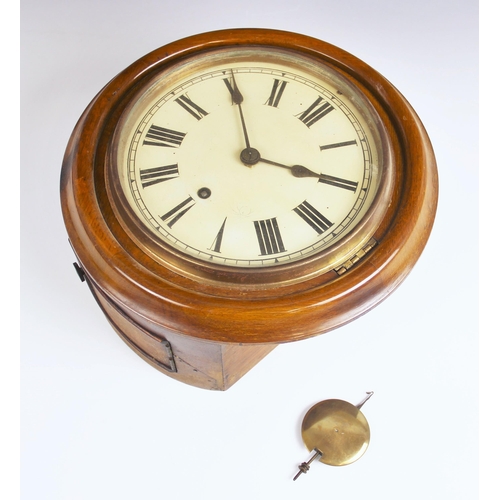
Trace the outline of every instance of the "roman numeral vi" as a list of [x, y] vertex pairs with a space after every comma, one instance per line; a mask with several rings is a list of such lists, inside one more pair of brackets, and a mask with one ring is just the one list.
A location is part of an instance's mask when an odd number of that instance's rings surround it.
[[284, 252], [286, 251], [282, 239], [276, 217], [275, 218], [264, 220], [254, 221], [254, 225], [260, 249], [260, 255], [269, 255]]

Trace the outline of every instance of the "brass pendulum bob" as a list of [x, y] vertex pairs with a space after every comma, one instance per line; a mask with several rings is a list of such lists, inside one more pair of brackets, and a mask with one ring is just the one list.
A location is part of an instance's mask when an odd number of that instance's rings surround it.
[[365, 397], [357, 406], [345, 401], [334, 399], [322, 401], [311, 407], [303, 419], [301, 432], [303, 440], [309, 451], [314, 451], [314, 455], [310, 459], [299, 466], [299, 472], [293, 477], [294, 482], [302, 473], [307, 473], [312, 462], [316, 459], [323, 463], [334, 466], [341, 466], [350, 464], [357, 460], [366, 452], [370, 439], [370, 429], [367, 421], [360, 409], [373, 394], [373, 392], [367, 392]]

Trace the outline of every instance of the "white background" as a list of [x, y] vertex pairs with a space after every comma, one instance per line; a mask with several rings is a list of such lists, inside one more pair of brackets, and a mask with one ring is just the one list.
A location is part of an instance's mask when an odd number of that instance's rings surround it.
[[[21, 6], [21, 494], [22, 500], [215, 499], [223, 500], [328, 498], [398, 500], [477, 499], [478, 365], [478, 5], [472, 0], [359, 0], [352, 2], [333, 0], [218, 0], [212, 1], [24, 0]], [[402, 286], [379, 307], [347, 326], [317, 338], [278, 347], [226, 393], [196, 389], [163, 376], [136, 356], [115, 334], [72, 268], [74, 257], [68, 243], [59, 205], [59, 179], [62, 157], [74, 124], [95, 94], [124, 67], [159, 46], [195, 33], [233, 27], [264, 27], [295, 31], [327, 41], [356, 55], [387, 77], [413, 105], [426, 127], [435, 149], [440, 177], [439, 209], [431, 238], [419, 262]], [[309, 406], [323, 399], [340, 398], [357, 404], [370, 389], [376, 393], [363, 409], [373, 433], [367, 454], [352, 466], [337, 468], [315, 463], [308, 474], [292, 482], [298, 464], [310, 456], [300, 437], [300, 423]]]

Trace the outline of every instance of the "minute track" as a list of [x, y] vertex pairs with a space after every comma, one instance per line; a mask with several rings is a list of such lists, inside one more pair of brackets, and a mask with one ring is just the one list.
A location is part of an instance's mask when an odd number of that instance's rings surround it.
[[[139, 209], [163, 240], [184, 252], [202, 260], [238, 267], [271, 266], [302, 259], [328, 246], [354, 225], [366, 198], [366, 192], [353, 196], [362, 181], [366, 187], [365, 172], [372, 173], [364, 167], [366, 149], [354, 147], [349, 141], [332, 142], [332, 126], [346, 136], [355, 134], [357, 142], [365, 139], [364, 130], [352, 121], [357, 115], [344, 113], [333, 91], [324, 92], [318, 85], [293, 72], [298, 70], [246, 66], [235, 63], [196, 77], [171, 90], [156, 100], [136, 129], [151, 134], [146, 140], [153, 141], [151, 123], [168, 131], [183, 131], [178, 147], [153, 148], [141, 141], [131, 146], [130, 168], [140, 187], [132, 191]], [[327, 153], [326, 149], [341, 151], [342, 164], [337, 161], [338, 153]], [[170, 207], [164, 208], [167, 200], [176, 200]], [[298, 102], [306, 104], [297, 115]], [[295, 157], [303, 164], [287, 163]], [[278, 174], [280, 169], [289, 173]]]

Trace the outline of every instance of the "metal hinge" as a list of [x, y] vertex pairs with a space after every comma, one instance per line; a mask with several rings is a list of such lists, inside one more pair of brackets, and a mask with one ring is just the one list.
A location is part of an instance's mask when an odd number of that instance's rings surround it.
[[177, 372], [177, 369], [175, 361], [174, 356], [170, 342], [166, 340], [164, 340], [160, 342], [165, 348], [169, 361], [169, 366], [165, 364], [162, 364], [165, 369], [170, 372], [175, 373]]
[[358, 252], [343, 263], [335, 269], [338, 275], [342, 275], [362, 259], [377, 245], [377, 241], [373, 238], [371, 238], [368, 243], [361, 248]]
[[78, 263], [74, 262], [73, 265], [81, 281], [84, 282], [85, 280], [85, 274], [82, 268]]
[[[170, 342], [165, 339], [160, 341], [160, 344], [164, 347], [168, 363], [164, 363], [153, 357], [126, 335], [105, 309], [98, 298], [91, 282], [91, 280], [87, 280], [83, 269], [76, 261], [73, 265], [81, 281], [83, 282], [87, 281], [91, 292], [107, 319], [123, 339], [123, 340], [137, 351], [140, 351], [141, 355], [149, 359], [151, 363], [171, 373], [177, 373], [177, 368], [172, 348]], [[106, 303], [111, 306], [116, 312], [127, 319], [127, 321], [144, 334], [158, 342], [159, 339], [146, 330], [129, 316], [125, 316], [123, 312], [113, 301], [110, 300]]]

